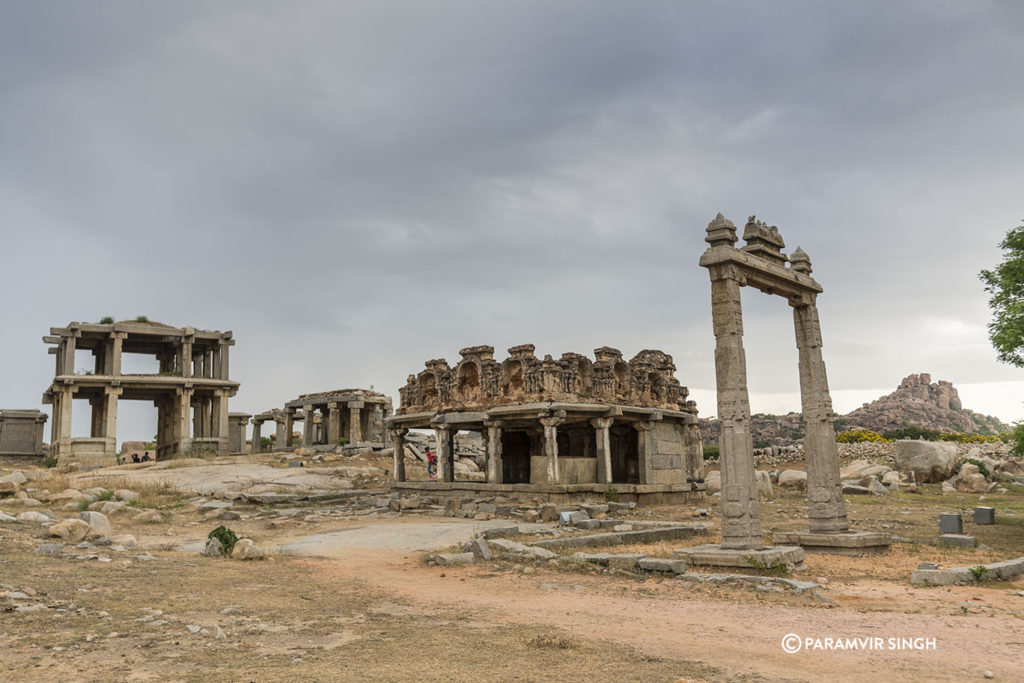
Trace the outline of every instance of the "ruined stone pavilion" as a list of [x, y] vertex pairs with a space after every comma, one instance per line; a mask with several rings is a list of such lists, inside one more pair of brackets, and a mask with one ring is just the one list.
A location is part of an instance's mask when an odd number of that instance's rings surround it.
[[[535, 357], [533, 344], [510, 347], [507, 360], [496, 362], [492, 346], [477, 346], [460, 350], [461, 360], [453, 368], [443, 359], [432, 360], [400, 390], [400, 406], [395, 416], [386, 420], [394, 443], [394, 488], [463, 494], [478, 491], [566, 500], [604, 495], [611, 488], [625, 500], [645, 499], [650, 502], [677, 502], [703, 497], [703, 462], [695, 402], [687, 400], [688, 392], [675, 377], [673, 359], [661, 351], [645, 350], [626, 363], [620, 351], [609, 347], [596, 348], [594, 361], [577, 353], [564, 353], [560, 359]], [[405, 481], [404, 438], [410, 428], [434, 431], [438, 464], [438, 481], [420, 482]], [[454, 481], [453, 435], [460, 430], [480, 432], [487, 447], [486, 482]]]
[[303, 425], [303, 436], [301, 445], [306, 448], [325, 446], [332, 449], [344, 442], [348, 444], [377, 443], [383, 445], [386, 436], [384, 422], [393, 412], [391, 398], [378, 392], [365, 389], [346, 389], [300, 395], [297, 399], [287, 402], [280, 413], [273, 411], [257, 415], [254, 421], [253, 442], [253, 451], [258, 453], [256, 445], [261, 440], [261, 424], [268, 419], [274, 419], [278, 425], [275, 449], [290, 450], [296, 446], [293, 442], [294, 423], [301, 421]]
[[[720, 214], [706, 228], [708, 247], [699, 261], [710, 273], [716, 368], [718, 415], [721, 425], [720, 444], [722, 525], [722, 545], [702, 546], [679, 551], [694, 564], [738, 566], [802, 563], [804, 549], [856, 553], [883, 550], [890, 544], [886, 534], [850, 531], [842, 491], [831, 404], [823, 356], [816, 296], [824, 290], [811, 276], [811, 260], [800, 247], [789, 258], [782, 251], [786, 246], [777, 228], [750, 217], [743, 232], [744, 247], [736, 248], [736, 226]], [[809, 532], [775, 533], [775, 540], [792, 545], [765, 547], [763, 543], [753, 457], [742, 321], [741, 289], [747, 285], [768, 294], [783, 296], [793, 310], [805, 436]]]
[[[62, 328], [51, 328], [43, 342], [53, 345], [49, 353], [57, 355], [55, 376], [42, 401], [53, 406], [51, 453], [61, 461], [73, 460], [93, 465], [114, 465], [117, 443], [117, 410], [119, 400], [151, 401], [157, 408], [157, 459], [166, 459], [201, 451], [224, 452], [229, 451], [229, 422], [228, 399], [238, 391], [239, 383], [229, 380], [229, 349], [235, 342], [231, 332], [200, 330], [189, 327], [177, 328], [154, 322], [125, 321], [110, 324], [73, 322]], [[142, 354], [155, 357], [159, 364], [156, 372], [140, 374], [122, 373], [122, 354]], [[72, 437], [72, 409], [79, 403], [92, 411], [89, 437]], [[83, 375], [76, 372], [76, 352], [90, 352], [90, 362]]]

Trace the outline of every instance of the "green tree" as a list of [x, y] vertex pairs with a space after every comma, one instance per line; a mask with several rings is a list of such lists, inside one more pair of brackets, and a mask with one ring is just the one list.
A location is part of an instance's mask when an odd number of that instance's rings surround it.
[[999, 246], [1004, 252], [1003, 261], [991, 270], [982, 270], [980, 276], [990, 297], [989, 302], [993, 315], [992, 321], [988, 324], [989, 336], [1000, 361], [1024, 368], [1024, 225], [1009, 231]]

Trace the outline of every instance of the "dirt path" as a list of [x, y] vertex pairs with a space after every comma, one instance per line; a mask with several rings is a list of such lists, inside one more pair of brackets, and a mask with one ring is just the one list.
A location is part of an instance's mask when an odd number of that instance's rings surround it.
[[[758, 603], [744, 592], [738, 601], [700, 598], [672, 582], [647, 582], [623, 585], [621, 579], [543, 570], [533, 575], [502, 574], [500, 579], [489, 578], [486, 568], [427, 568], [414, 558], [379, 550], [351, 551], [344, 561], [312, 560], [319, 573], [361, 580], [427, 608], [433, 605], [486, 610], [495, 622], [557, 626], [583, 638], [612, 640], [650, 656], [703, 661], [735, 674], [786, 679], [903, 680], [949, 680], [982, 679], [987, 669], [1003, 680], [1020, 680], [1024, 650], [1024, 596], [1015, 615], [1006, 613], [988, 615], [962, 614], [957, 604], [979, 597], [990, 602], [1006, 601], [1007, 588], [983, 589], [973, 587], [920, 590], [882, 584], [860, 584], [834, 592], [835, 607], [809, 608], [806, 601], [794, 599], [794, 605]], [[784, 634], [814, 637], [873, 638], [905, 637], [936, 638], [933, 650], [817, 651], [786, 654], [780, 645]], [[920, 614], [922, 607], [937, 614]]]

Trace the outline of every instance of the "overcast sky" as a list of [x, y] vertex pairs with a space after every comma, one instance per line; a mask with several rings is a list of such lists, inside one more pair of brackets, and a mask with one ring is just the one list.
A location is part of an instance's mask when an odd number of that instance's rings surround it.
[[[55, 367], [40, 338], [54, 325], [142, 315], [177, 326], [235, 331], [231, 374], [242, 386], [230, 409], [252, 413], [279, 406], [303, 392], [370, 385], [391, 395], [431, 357], [457, 361], [460, 347], [492, 344], [500, 361], [512, 344], [535, 343], [540, 356], [614, 345], [628, 358], [647, 347], [669, 352], [704, 416], [716, 414], [708, 273], [698, 266], [707, 222], [720, 210], [741, 228], [750, 213], [778, 226], [789, 250], [804, 248], [825, 291], [819, 300], [827, 366], [835, 407], [842, 413], [893, 389], [904, 375], [922, 371], [955, 383], [967, 407], [1010, 421], [1024, 419], [1024, 370], [998, 364], [986, 336], [987, 300], [976, 273], [1000, 261], [999, 240], [1024, 217], [1024, 5], [1016, 2], [623, 2], [573, 1], [459, 2], [73, 2], [0, 0], [0, 278], [4, 293], [0, 408], [37, 408]], [[746, 344], [753, 411], [800, 410], [792, 314], [784, 299], [744, 292]], [[155, 408], [123, 401], [120, 438], [147, 438], [155, 432]], [[76, 436], [87, 429], [86, 409], [75, 417]]]

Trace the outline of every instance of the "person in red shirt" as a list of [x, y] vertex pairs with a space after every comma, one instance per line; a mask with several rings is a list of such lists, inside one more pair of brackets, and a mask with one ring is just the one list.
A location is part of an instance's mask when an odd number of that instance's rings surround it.
[[430, 479], [437, 479], [437, 457], [431, 448], [427, 448], [427, 460], [428, 466], [427, 471]]

